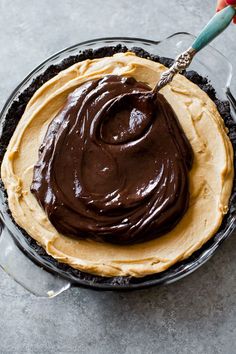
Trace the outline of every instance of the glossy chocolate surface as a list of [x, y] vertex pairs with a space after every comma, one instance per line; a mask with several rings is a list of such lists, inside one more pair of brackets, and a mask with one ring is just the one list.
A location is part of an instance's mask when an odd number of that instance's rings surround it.
[[146, 84], [138, 82], [134, 79], [117, 76], [108, 76], [102, 79], [87, 82], [70, 94], [64, 108], [51, 122], [39, 152], [39, 158], [34, 170], [34, 175], [31, 190], [48, 215], [49, 219], [59, 232], [69, 236], [122, 244], [130, 244], [151, 239], [164, 234], [176, 225], [185, 213], [189, 202], [188, 179], [188, 171], [191, 167], [193, 156], [191, 147], [185, 136], [171, 107], [161, 94], [153, 95]]

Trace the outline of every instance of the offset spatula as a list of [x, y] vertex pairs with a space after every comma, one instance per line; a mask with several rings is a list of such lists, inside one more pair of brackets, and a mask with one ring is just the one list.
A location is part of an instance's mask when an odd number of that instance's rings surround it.
[[198, 36], [193, 43], [191, 47], [181, 54], [176, 58], [174, 63], [167, 71], [163, 72], [161, 76], [159, 81], [153, 90], [153, 92], [157, 92], [167, 84], [171, 82], [174, 76], [189, 67], [195, 55], [226, 29], [231, 22], [233, 18], [236, 14], [236, 6], [228, 6], [222, 10], [214, 15], [214, 16], [210, 21], [204, 28]]

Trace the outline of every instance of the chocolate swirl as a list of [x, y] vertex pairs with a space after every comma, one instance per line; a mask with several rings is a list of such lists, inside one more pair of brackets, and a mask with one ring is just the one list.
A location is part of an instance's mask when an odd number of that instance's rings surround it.
[[185, 213], [189, 203], [188, 172], [192, 164], [192, 149], [183, 132], [171, 107], [161, 94], [152, 94], [148, 86], [131, 78], [116, 76], [108, 76], [102, 79], [87, 82], [70, 94], [63, 110], [54, 118], [49, 127], [39, 151], [39, 159], [35, 166], [31, 190], [47, 214], [49, 219], [58, 231], [66, 235], [82, 238], [91, 238], [101, 241], [123, 244], [145, 241], [165, 233], [175, 226]]

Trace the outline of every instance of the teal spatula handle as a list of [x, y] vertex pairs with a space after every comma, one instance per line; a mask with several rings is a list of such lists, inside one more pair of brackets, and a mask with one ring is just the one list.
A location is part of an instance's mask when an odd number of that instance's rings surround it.
[[197, 52], [199, 51], [207, 45], [223, 31], [226, 29], [231, 22], [233, 18], [236, 14], [236, 8], [232, 6], [228, 6], [216, 14], [204, 28], [200, 34], [198, 36], [192, 45], [192, 48]]
[[198, 52], [207, 45], [222, 32], [226, 29], [236, 14], [236, 6], [228, 6], [216, 14], [205, 27], [198, 36], [193, 43], [192, 46], [178, 56], [171, 67], [162, 73], [160, 79], [157, 83], [152, 91], [155, 93], [157, 92], [173, 80], [174, 77], [177, 73], [182, 72], [188, 68], [197, 52]]

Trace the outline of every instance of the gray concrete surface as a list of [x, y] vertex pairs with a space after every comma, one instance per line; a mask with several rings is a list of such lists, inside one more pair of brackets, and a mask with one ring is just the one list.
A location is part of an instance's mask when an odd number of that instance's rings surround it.
[[[217, 253], [207, 264], [190, 276], [173, 285], [131, 293], [100, 293], [87, 290], [73, 289], [52, 300], [36, 298], [25, 291], [4, 273], [0, 270], [0, 353], [124, 353], [128, 354], [145, 353], [236, 353], [236, 239], [235, 235], [225, 242]], [[0, 0], [0, 107], [18, 82], [39, 63], [54, 52], [72, 44], [88, 39], [104, 36], [134, 36], [155, 39], [162, 38], [176, 31], [189, 31], [196, 34], [212, 15], [215, 4], [215, 0], [173, 0], [167, 1], [151, 0]], [[236, 71], [235, 55], [236, 51], [236, 26], [232, 27], [214, 43], [233, 63]], [[235, 83], [233, 89], [236, 94]]]

